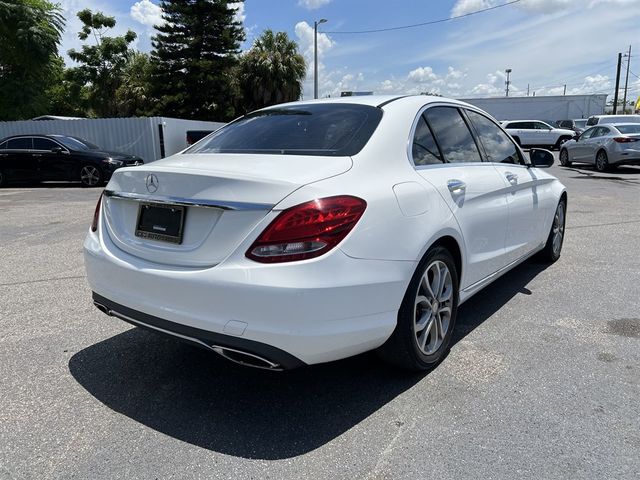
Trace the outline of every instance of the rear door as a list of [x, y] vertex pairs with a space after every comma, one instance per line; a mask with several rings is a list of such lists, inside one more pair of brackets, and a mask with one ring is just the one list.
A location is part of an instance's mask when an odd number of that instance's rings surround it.
[[18, 137], [7, 140], [7, 149], [3, 152], [6, 156], [4, 157], [5, 173], [9, 179], [19, 181], [39, 180], [38, 168], [37, 164], [32, 156], [32, 141], [31, 137]]
[[508, 210], [504, 181], [490, 163], [482, 161], [479, 149], [470, 130], [466, 120], [456, 106], [432, 106], [423, 111], [415, 121], [412, 136], [412, 152], [417, 171], [424, 179], [435, 187], [449, 206], [459, 225], [464, 239], [467, 256], [467, 266], [461, 287], [465, 288], [487, 277], [505, 265], [505, 252], [504, 245], [507, 228]]
[[546, 146], [555, 144], [556, 141], [555, 136], [552, 132], [551, 127], [546, 124], [542, 122], [531, 122], [533, 127], [532, 133], [534, 141], [530, 144], [533, 145]]
[[546, 236], [544, 229], [545, 219], [547, 209], [540, 205], [539, 198], [546, 196], [542, 194], [545, 181], [540, 180], [537, 176], [535, 170], [527, 167], [520, 151], [508, 135], [496, 124], [486, 116], [471, 110], [466, 110], [466, 114], [474, 128], [487, 159], [497, 171], [502, 179], [507, 192], [506, 196], [509, 208], [509, 217], [505, 245], [506, 257], [508, 262], [516, 261], [536, 248]]

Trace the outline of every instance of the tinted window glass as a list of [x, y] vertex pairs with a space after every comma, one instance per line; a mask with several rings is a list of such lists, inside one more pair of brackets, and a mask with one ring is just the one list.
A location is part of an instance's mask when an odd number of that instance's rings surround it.
[[21, 137], [17, 138], [8, 140], [8, 144], [7, 149], [32, 149], [32, 139], [29, 137]]
[[63, 144], [66, 147], [72, 150], [80, 151], [89, 150], [91, 149], [90, 146], [75, 138], [74, 137], [56, 136], [56, 140]]
[[533, 129], [533, 125], [529, 122], [511, 122], [507, 128], [516, 129]]
[[598, 122], [598, 117], [590, 117], [587, 121], [586, 125], [589, 126], [596, 125]]
[[549, 130], [551, 127], [548, 125], [544, 123], [540, 122], [533, 122], [534, 128], [538, 130]]
[[[637, 125], [618, 125], [614, 127], [623, 134], [636, 134], [640, 133], [640, 124], [635, 124]], [[0, 146], [0, 150], [2, 148], [1, 144]]]
[[567, 120], [559, 122], [559, 127], [564, 128], [573, 128], [573, 122], [570, 120]]
[[493, 162], [510, 163], [520, 163], [520, 156], [517, 148], [511, 138], [494, 123], [486, 117], [476, 112], [467, 110], [468, 115], [475, 128], [486, 153], [489, 161]]
[[412, 153], [414, 164], [419, 165], [436, 164], [443, 163], [442, 157], [434, 138], [423, 116], [420, 116], [416, 128], [412, 146]]
[[333, 103], [335, 104], [321, 104], [293, 105], [268, 109], [252, 113], [218, 130], [208, 139], [188, 149], [185, 153], [255, 153], [346, 156], [354, 155], [362, 149], [373, 133], [382, 116], [382, 109], [364, 105]]
[[59, 145], [52, 141], [48, 139], [43, 138], [35, 137], [33, 141], [34, 141], [34, 147], [32, 147], [36, 150], [44, 150], [49, 151], [54, 148], [59, 147]]
[[6, 149], [7, 147], [7, 142], [3, 142], [1, 143], [0, 144], [0, 150], [2, 149]]
[[585, 139], [585, 140], [591, 138], [595, 131], [596, 131], [597, 127], [595, 128], [591, 128], [587, 130], [578, 138], [582, 139], [580, 140]]
[[449, 107], [435, 107], [427, 110], [425, 113], [426, 118], [434, 133], [446, 162], [456, 163], [465, 162], [480, 162], [481, 158], [477, 146], [469, 129], [457, 108]]
[[596, 132], [593, 136], [602, 136], [609, 135], [611, 132], [609, 128], [605, 127], [598, 127], [598, 128]]

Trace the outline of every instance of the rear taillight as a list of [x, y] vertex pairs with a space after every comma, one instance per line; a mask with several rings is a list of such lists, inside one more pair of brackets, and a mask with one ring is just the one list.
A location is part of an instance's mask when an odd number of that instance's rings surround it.
[[636, 138], [628, 137], [614, 137], [613, 140], [618, 143], [630, 143], [640, 141], [640, 139]]
[[104, 193], [101, 193], [96, 206], [95, 209], [93, 219], [91, 226], [91, 230], [92, 232], [96, 232], [98, 227], [98, 222], [100, 213], [101, 205], [102, 198]]
[[298, 205], [283, 211], [277, 216], [252, 245], [246, 253], [247, 257], [258, 262], [267, 263], [286, 262], [313, 258], [324, 254], [340, 243], [356, 224], [366, 209], [366, 202], [360, 198], [349, 196], [337, 196], [319, 199]]

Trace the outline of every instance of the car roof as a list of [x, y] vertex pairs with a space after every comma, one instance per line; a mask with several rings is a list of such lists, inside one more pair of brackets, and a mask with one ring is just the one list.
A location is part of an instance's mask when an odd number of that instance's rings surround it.
[[640, 125], [636, 122], [617, 122], [613, 123], [607, 124], [602, 124], [602, 126], [615, 126], [613, 127], [622, 126], [636, 126]]
[[539, 122], [548, 123], [548, 122], [544, 120], [532, 119], [520, 119], [516, 120], [507, 120], [503, 122]]
[[465, 102], [445, 97], [426, 95], [363, 95], [359, 96], [328, 98], [309, 100], [305, 100], [280, 104], [265, 108], [265, 110], [285, 106], [319, 104], [355, 104], [366, 105], [376, 107], [382, 107], [393, 102], [400, 101], [404, 103], [413, 103], [423, 105], [441, 102], [451, 103], [467, 107], [478, 108]]

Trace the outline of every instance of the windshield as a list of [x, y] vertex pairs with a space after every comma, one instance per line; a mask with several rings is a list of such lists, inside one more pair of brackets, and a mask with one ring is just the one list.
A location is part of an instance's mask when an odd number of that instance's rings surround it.
[[99, 148], [87, 141], [72, 137], [62, 136], [55, 136], [54, 138], [61, 143], [66, 147], [72, 150], [92, 150]]
[[631, 125], [614, 125], [615, 128], [623, 134], [640, 134], [640, 124], [635, 124]]
[[324, 103], [320, 104], [292, 105], [267, 109], [251, 113], [218, 130], [208, 140], [198, 143], [183, 153], [249, 153], [307, 155], [350, 156], [359, 152], [370, 138], [382, 118], [382, 110], [375, 107], [356, 104]]

